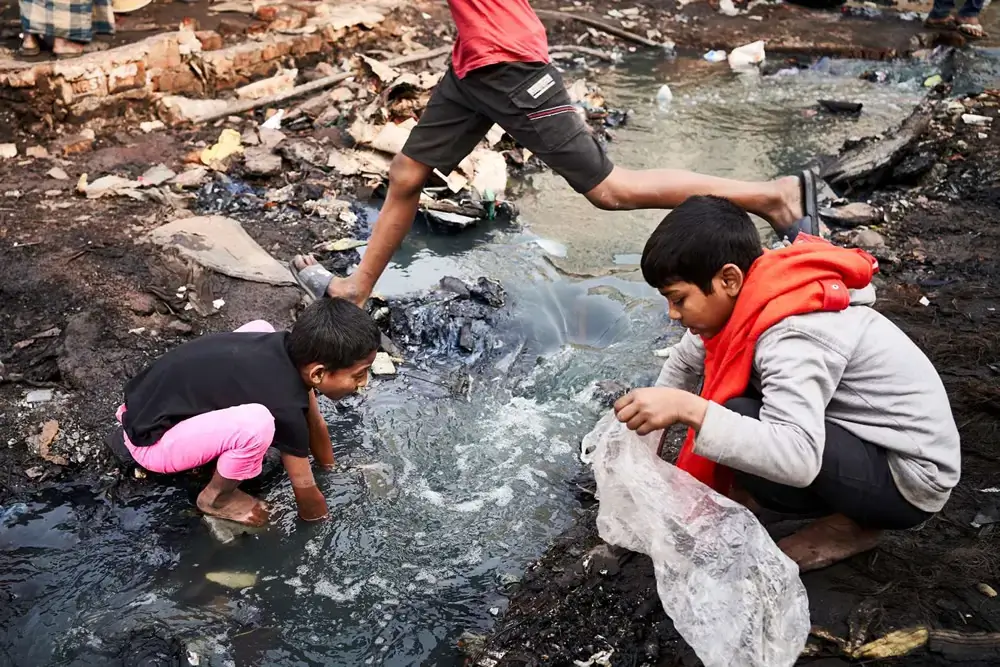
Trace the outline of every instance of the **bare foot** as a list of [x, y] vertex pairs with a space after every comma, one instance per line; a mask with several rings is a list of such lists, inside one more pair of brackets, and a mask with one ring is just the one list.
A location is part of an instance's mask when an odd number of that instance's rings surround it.
[[772, 227], [780, 234], [785, 232], [805, 215], [805, 204], [802, 200], [802, 191], [799, 176], [790, 176], [777, 179], [773, 182], [777, 191], [778, 203], [770, 214], [766, 216]]
[[967, 38], [975, 40], [985, 38], [986, 34], [978, 18], [979, 17], [966, 17], [958, 16], [956, 25], [958, 30]]
[[38, 55], [40, 52], [40, 46], [36, 36], [29, 34], [25, 34], [22, 41], [19, 51], [20, 55], [28, 57]]
[[[341, 278], [333, 277], [327, 288], [327, 295], [332, 298], [342, 298], [353, 303], [362, 309], [370, 294], [362, 292], [353, 277]], [[310, 254], [298, 255], [293, 258], [292, 263], [296, 271], [300, 271], [306, 267], [320, 263]]]
[[53, 44], [52, 52], [57, 56], [64, 55], [81, 55], [84, 51], [84, 45], [67, 40], [63, 38], [55, 38]]
[[864, 529], [843, 515], [835, 514], [817, 520], [794, 534], [779, 541], [778, 546], [787, 555], [798, 564], [801, 572], [822, 569], [847, 558], [872, 549], [876, 547], [882, 531]]
[[216, 495], [213, 499], [211, 491], [207, 488], [199, 495], [196, 503], [199, 510], [209, 515], [247, 525], [257, 527], [266, 525], [269, 520], [269, 513], [265, 503], [237, 489], [227, 493]]

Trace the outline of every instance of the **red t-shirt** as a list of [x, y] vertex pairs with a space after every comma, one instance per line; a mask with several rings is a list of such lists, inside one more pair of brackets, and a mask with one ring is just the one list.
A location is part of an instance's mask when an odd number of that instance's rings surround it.
[[527, 0], [447, 0], [459, 35], [453, 48], [452, 67], [459, 78], [463, 78], [468, 72], [481, 67], [506, 62], [549, 62], [547, 38], [544, 27]]

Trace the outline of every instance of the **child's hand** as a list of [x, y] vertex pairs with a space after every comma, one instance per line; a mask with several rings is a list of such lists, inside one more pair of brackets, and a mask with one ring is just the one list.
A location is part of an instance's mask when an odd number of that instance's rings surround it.
[[667, 428], [677, 423], [683, 423], [697, 430], [701, 425], [707, 406], [707, 401], [692, 393], [673, 388], [652, 387], [633, 390], [616, 402], [614, 408], [618, 420], [640, 435], [644, 435]]
[[315, 485], [304, 487], [293, 487], [294, 494], [300, 518], [305, 521], [318, 521], [328, 518], [328, 510], [325, 499], [321, 491]]

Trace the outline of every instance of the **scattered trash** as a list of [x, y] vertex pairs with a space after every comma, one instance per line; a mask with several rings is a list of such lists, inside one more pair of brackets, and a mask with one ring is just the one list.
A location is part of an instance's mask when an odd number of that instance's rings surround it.
[[29, 147], [26, 151], [26, 157], [38, 159], [45, 159], [50, 157], [50, 153], [45, 147], [39, 146]]
[[992, 598], [997, 598], [997, 592], [994, 588], [989, 585], [985, 583], [979, 583], [977, 586], [977, 590], [981, 593], [987, 597]]
[[10, 143], [0, 144], [0, 159], [11, 159], [16, 158], [18, 154], [18, 150], [16, 144]]
[[222, 131], [216, 144], [203, 150], [199, 156], [202, 164], [217, 171], [226, 171], [228, 167], [227, 159], [236, 154], [242, 154], [244, 150], [241, 140], [241, 135], [235, 130], [226, 128]]
[[26, 395], [25, 399], [28, 404], [38, 404], [51, 401], [54, 397], [54, 393], [52, 389], [37, 389], [31, 391]]
[[235, 278], [277, 285], [296, 285], [295, 280], [287, 268], [275, 259], [256, 243], [237, 221], [221, 216], [199, 216], [178, 219], [154, 229], [147, 237], [150, 241], [165, 248], [171, 249], [205, 267]]
[[213, 300], [212, 305], [215, 310], [220, 310], [225, 304], [225, 300], [220, 298], [218, 299]]
[[860, 113], [863, 107], [863, 103], [857, 102], [849, 102], [833, 100], [821, 100], [817, 102], [825, 109], [833, 113], [839, 113], [856, 114]]
[[670, 88], [667, 84], [663, 84], [658, 90], [655, 97], [656, 102], [659, 107], [663, 109], [669, 106], [673, 99], [673, 94]]
[[733, 70], [744, 70], [755, 67], [763, 62], [766, 58], [765, 47], [765, 42], [761, 40], [733, 49], [728, 56], [728, 63]]
[[54, 179], [59, 180], [68, 180], [69, 178], [68, 174], [61, 168], [55, 167], [48, 171], [47, 173], [48, 176]]
[[250, 573], [223, 571], [209, 572], [205, 574], [205, 578], [209, 581], [228, 588], [239, 590], [249, 588], [255, 585], [257, 581], [257, 575], [254, 573]]
[[443, 225], [459, 229], [475, 225], [478, 221], [478, 218], [473, 217], [451, 212], [428, 209], [424, 209], [422, 213], [431, 221]]
[[264, 122], [261, 126], [262, 129], [275, 130], [280, 130], [282, 121], [285, 114], [285, 109], [280, 109], [273, 115]]
[[343, 252], [366, 246], [367, 241], [348, 238], [344, 238], [333, 241], [323, 242], [315, 245], [313, 249], [317, 251], [326, 252]]
[[49, 449], [51, 444], [55, 440], [59, 433], [59, 423], [54, 420], [49, 420], [43, 424], [39, 434], [28, 438], [29, 445], [38, 451], [38, 455], [44, 460], [50, 463], [61, 466], [66, 466], [70, 463], [65, 457], [51, 454]]
[[396, 368], [390, 355], [384, 352], [378, 352], [371, 367], [372, 374], [376, 376], [394, 376], [396, 373]]
[[158, 164], [149, 169], [137, 179], [140, 184], [147, 187], [156, 187], [174, 179], [178, 175], [164, 164]]
[[678, 630], [706, 667], [737, 665], [791, 666], [801, 653], [810, 631], [808, 600], [796, 564], [779, 550], [764, 528], [749, 510], [716, 492], [655, 455], [663, 431], [641, 437], [632, 433], [609, 412], [584, 439], [584, 447], [593, 452], [593, 464], [600, 502], [597, 524], [602, 540], [649, 556], [653, 559], [660, 601]]
[[721, 62], [727, 59], [727, 51], [719, 49], [721, 50], [713, 50], [709, 51], [704, 54], [703, 59], [709, 62], [716, 63]]
[[203, 167], [196, 167], [183, 172], [170, 181], [171, 184], [182, 189], [200, 187], [208, 176], [208, 170]]
[[980, 126], [989, 125], [992, 121], [992, 117], [984, 116], [981, 115], [964, 113], [962, 117], [963, 122], [968, 125]]
[[15, 521], [20, 516], [28, 511], [27, 505], [24, 503], [15, 503], [6, 507], [0, 507], [0, 525], [6, 525], [10, 522]]
[[883, 15], [883, 11], [867, 6], [863, 6], [843, 5], [840, 11], [843, 16], [849, 18], [856, 18], [869, 20], [881, 18]]
[[821, 209], [819, 213], [822, 218], [832, 224], [840, 227], [851, 228], [863, 225], [874, 225], [881, 224], [884, 220], [884, 212], [879, 208], [863, 202], [853, 202], [845, 205]]
[[978, 529], [984, 526], [1000, 523], [1000, 501], [995, 500], [984, 506], [977, 514], [971, 523], [972, 527]]
[[933, 88], [942, 83], [943, 79], [940, 74], [935, 74], [924, 80], [923, 85], [926, 88]]
[[850, 657], [856, 660], [878, 660], [904, 656], [921, 647], [927, 643], [929, 636], [927, 628], [920, 627], [909, 629], [897, 630], [864, 645], [851, 652]]
[[280, 155], [273, 153], [269, 148], [255, 146], [244, 149], [244, 167], [247, 175], [257, 177], [263, 177], [276, 175], [282, 171], [282, 159]]
[[612, 667], [611, 657], [615, 654], [615, 649], [613, 648], [593, 654], [587, 661], [574, 660], [574, 665], [577, 667], [592, 667], [596, 666], [601, 667]]
[[76, 190], [90, 199], [98, 199], [108, 195], [125, 196], [138, 200], [144, 200], [143, 196], [138, 190], [142, 187], [142, 183], [117, 176], [111, 175], [99, 178], [92, 183], [88, 183], [86, 174], [82, 174]]
[[738, 16], [741, 12], [734, 4], [733, 0], [719, 0], [719, 13], [720, 13], [726, 16], [733, 17]]
[[921, 305], [926, 307], [930, 305], [930, 301], [926, 296], [922, 296], [919, 300], [918, 303]]
[[146, 121], [140, 123], [140, 130], [144, 133], [150, 133], [159, 130], [164, 129], [165, 125], [162, 121], [158, 120], [154, 120], [152, 121]]

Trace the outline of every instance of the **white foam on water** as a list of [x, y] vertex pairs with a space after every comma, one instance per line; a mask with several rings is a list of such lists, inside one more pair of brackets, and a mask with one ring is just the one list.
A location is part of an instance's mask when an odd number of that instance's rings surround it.
[[355, 600], [360, 593], [363, 587], [363, 582], [350, 583], [352, 579], [346, 579], [343, 586], [334, 584], [325, 579], [319, 579], [314, 586], [314, 594], [326, 597], [338, 602], [347, 602]]

